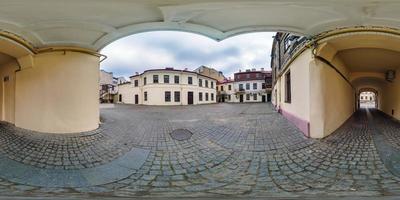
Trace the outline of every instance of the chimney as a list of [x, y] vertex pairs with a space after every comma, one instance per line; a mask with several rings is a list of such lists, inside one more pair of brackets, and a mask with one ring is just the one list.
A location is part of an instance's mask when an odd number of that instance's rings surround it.
[[164, 69], [169, 70], [173, 70], [175, 68], [171, 67], [167, 67]]
[[188, 71], [188, 68], [184, 68], [184, 71]]
[[139, 75], [139, 73], [137, 72], [135, 72], [135, 75]]
[[246, 69], [246, 72], [250, 72], [251, 70], [250, 69]]
[[229, 82], [231, 79], [231, 77], [228, 77]]
[[256, 68], [252, 68], [252, 71], [256, 71]]
[[239, 70], [239, 74], [241, 72], [240, 68]]
[[264, 71], [264, 68], [261, 68], [261, 71]]

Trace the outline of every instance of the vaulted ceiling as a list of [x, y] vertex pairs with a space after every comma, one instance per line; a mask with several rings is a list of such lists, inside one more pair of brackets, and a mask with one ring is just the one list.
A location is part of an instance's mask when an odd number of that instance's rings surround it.
[[76, 46], [98, 50], [116, 39], [135, 33], [158, 30], [177, 30], [198, 33], [219, 40], [242, 33], [260, 31], [288, 31], [295, 32], [305, 35], [312, 35], [337, 28], [357, 26], [383, 26], [400, 28], [400, 1], [386, 0], [259, 0], [67, 0], [0, 0], [0, 29], [14, 33], [26, 39], [36, 47], [62, 46]]

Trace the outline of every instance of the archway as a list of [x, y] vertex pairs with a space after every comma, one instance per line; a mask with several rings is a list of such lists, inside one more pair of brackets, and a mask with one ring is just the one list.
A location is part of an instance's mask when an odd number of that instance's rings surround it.
[[378, 109], [379, 102], [378, 104], [379, 99], [379, 95], [378, 91], [372, 88], [363, 88], [361, 89], [360, 89], [357, 96], [358, 96], [357, 101], [358, 109], [371, 108]]

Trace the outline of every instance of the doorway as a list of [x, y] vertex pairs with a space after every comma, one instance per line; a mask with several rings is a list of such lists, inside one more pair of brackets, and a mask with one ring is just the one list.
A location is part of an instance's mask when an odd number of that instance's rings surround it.
[[139, 96], [137, 95], [135, 95], [135, 104], [139, 104]]
[[267, 102], [271, 102], [271, 94], [269, 94], [271, 93], [267, 94]]
[[264, 95], [262, 95], [262, 102], [265, 103], [266, 101], [266, 96]]
[[193, 92], [188, 92], [187, 100], [188, 104], [189, 105], [193, 105]]
[[243, 103], [243, 95], [241, 95], [239, 96], [240, 102], [241, 103]]

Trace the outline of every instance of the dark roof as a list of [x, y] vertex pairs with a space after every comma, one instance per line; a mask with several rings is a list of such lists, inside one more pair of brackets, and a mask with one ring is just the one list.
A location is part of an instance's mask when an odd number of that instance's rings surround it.
[[158, 71], [168, 71], [181, 72], [190, 73], [205, 77], [211, 79], [218, 81], [217, 80], [217, 79], [207, 76], [203, 75], [193, 71], [185, 70], [181, 70], [170, 68], [166, 68], [164, 69], [153, 69], [145, 70], [143, 73], [131, 76], [129, 77], [131, 78], [135, 77], [140, 76], [147, 72]]

